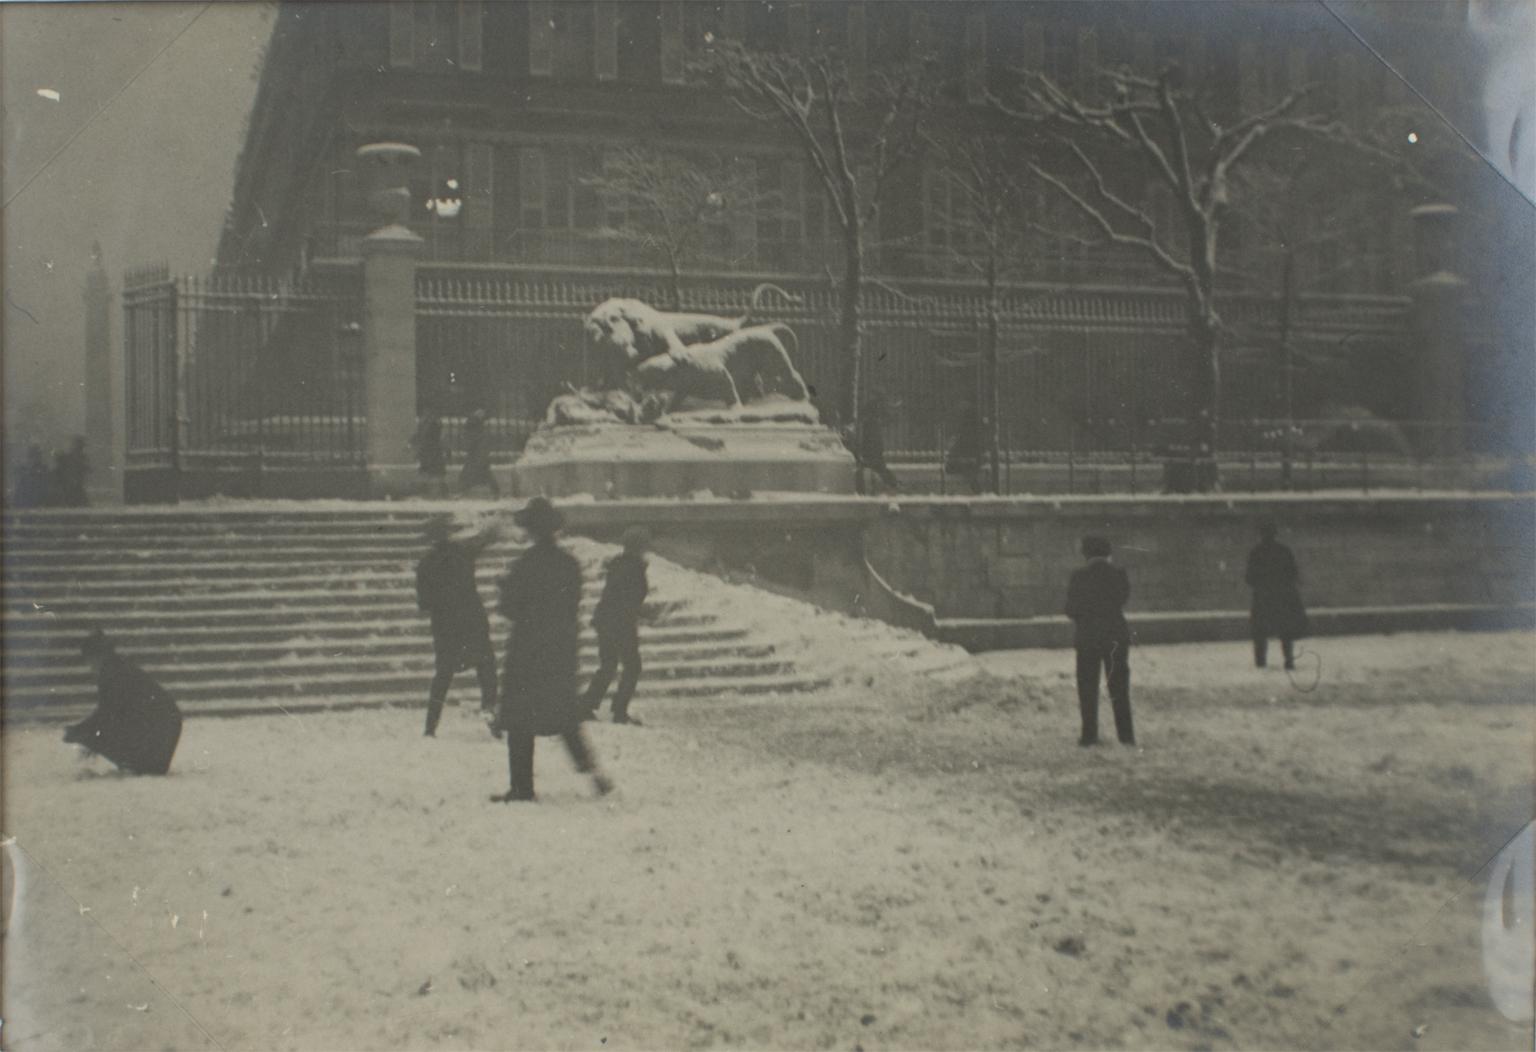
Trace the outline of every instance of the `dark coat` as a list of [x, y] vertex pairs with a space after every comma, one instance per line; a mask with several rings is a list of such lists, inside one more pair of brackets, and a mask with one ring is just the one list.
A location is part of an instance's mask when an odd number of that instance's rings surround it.
[[500, 583], [499, 611], [510, 623], [502, 687], [502, 722], [504, 726], [525, 728], [537, 736], [563, 733], [579, 723], [582, 713], [577, 687], [579, 631], [578, 618], [583, 576], [577, 559], [552, 541], [539, 541], [511, 565]]
[[446, 473], [446, 457], [442, 439], [442, 427], [440, 419], [432, 415], [421, 420], [413, 440], [417, 452], [420, 473], [430, 478], [442, 478]]
[[591, 622], [599, 634], [614, 634], [634, 630], [638, 623], [648, 591], [646, 564], [643, 556], [624, 552], [607, 561], [604, 588]]
[[430, 614], [437, 670], [455, 672], [477, 666], [484, 656], [492, 654], [488, 619], [475, 583], [475, 561], [492, 539], [489, 535], [465, 541], [444, 541], [437, 544], [418, 564], [416, 583], [419, 610]]
[[1130, 589], [1127, 572], [1105, 559], [1094, 559], [1071, 574], [1064, 613], [1074, 621], [1074, 647], [1093, 648], [1112, 642], [1127, 646], [1130, 642], [1129, 630], [1122, 609], [1129, 597]]
[[98, 706], [86, 719], [66, 729], [64, 740], [84, 747], [107, 758], [119, 767], [137, 774], [167, 774], [181, 733], [182, 716], [174, 701], [155, 680], [136, 664], [113, 651], [104, 656], [98, 678]]
[[1309, 627], [1307, 615], [1299, 593], [1300, 574], [1292, 552], [1288, 547], [1273, 540], [1262, 541], [1252, 549], [1248, 557], [1245, 580], [1252, 590], [1251, 622], [1255, 637], [1301, 638], [1307, 634]]
[[489, 440], [483, 420], [472, 416], [466, 423], [464, 431], [464, 462], [459, 483], [465, 487], [480, 485], [495, 485], [491, 467]]

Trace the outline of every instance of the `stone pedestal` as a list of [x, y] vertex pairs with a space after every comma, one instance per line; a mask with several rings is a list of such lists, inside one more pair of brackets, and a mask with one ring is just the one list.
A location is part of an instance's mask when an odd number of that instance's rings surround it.
[[702, 494], [728, 498], [768, 492], [848, 494], [854, 492], [854, 460], [833, 430], [820, 425], [780, 423], [626, 425], [617, 422], [544, 427], [533, 434], [511, 473], [516, 495], [562, 497], [585, 494], [600, 498], [678, 497]]
[[367, 236], [363, 243], [364, 313], [364, 362], [369, 494], [373, 497], [404, 496], [420, 487], [417, 466], [411, 444], [416, 426], [415, 262], [423, 240], [404, 226], [389, 225]]

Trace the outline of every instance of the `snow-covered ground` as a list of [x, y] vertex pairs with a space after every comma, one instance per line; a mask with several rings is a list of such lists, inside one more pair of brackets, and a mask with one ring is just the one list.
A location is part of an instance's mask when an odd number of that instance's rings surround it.
[[[1254, 670], [1240, 643], [1139, 648], [1131, 660], [1140, 749], [1078, 749], [1070, 653], [1048, 651], [964, 657], [879, 628], [863, 661], [838, 622], [818, 614], [792, 629], [833, 685], [813, 695], [635, 703], [646, 727], [592, 726], [593, 745], [620, 789], [596, 800], [554, 741], [538, 744], [538, 805], [489, 804], [506, 782], [505, 755], [466, 706], [450, 713], [439, 740], [420, 739], [418, 711], [189, 721], [171, 777], [122, 778], [60, 743], [56, 727], [16, 727], [6, 735], [6, 832], [21, 870], [19, 905], [5, 940], [6, 1049], [226, 1048], [1159, 1047], [1530, 1048], [1530, 1025], [1507, 1021], [1490, 1007], [1479, 940], [1487, 860], [1531, 816], [1536, 638], [1519, 633], [1312, 640], [1296, 677]], [[783, 622], [767, 596], [757, 616]]]

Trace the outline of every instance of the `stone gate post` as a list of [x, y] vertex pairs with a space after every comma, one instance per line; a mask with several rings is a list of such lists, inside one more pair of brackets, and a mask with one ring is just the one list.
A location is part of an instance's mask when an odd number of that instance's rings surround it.
[[92, 246], [92, 267], [87, 276], [84, 290], [85, 412], [84, 436], [90, 467], [87, 483], [88, 496], [93, 504], [120, 503], [124, 500], [124, 384], [123, 363], [111, 339], [111, 311], [112, 293], [100, 246], [98, 242]]

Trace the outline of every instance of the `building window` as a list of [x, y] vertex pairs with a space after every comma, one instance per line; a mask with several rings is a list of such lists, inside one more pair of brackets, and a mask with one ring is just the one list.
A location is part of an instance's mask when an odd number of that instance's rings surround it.
[[392, 68], [408, 68], [428, 72], [448, 72], [458, 69], [478, 71], [482, 64], [482, 30], [483, 4], [478, 0], [460, 0], [439, 3], [414, 0], [389, 4], [389, 57]]
[[596, 46], [593, 4], [570, 2], [566, 0], [529, 0], [528, 9], [529, 70], [531, 75], [553, 77], [559, 79], [587, 79], [594, 75]]

